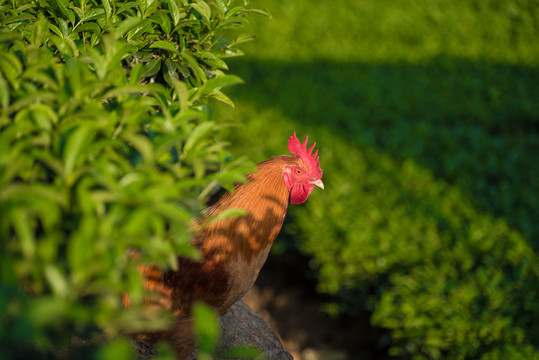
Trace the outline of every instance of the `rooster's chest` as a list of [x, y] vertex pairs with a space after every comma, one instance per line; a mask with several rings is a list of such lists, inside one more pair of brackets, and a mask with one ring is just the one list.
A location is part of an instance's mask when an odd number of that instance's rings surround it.
[[224, 270], [227, 276], [227, 293], [225, 297], [227, 299], [223, 305], [223, 310], [224, 310], [242, 298], [251, 288], [254, 284], [262, 267], [267, 259], [271, 246], [267, 246], [267, 248], [262, 249], [254, 256], [249, 259], [238, 257], [224, 264]]

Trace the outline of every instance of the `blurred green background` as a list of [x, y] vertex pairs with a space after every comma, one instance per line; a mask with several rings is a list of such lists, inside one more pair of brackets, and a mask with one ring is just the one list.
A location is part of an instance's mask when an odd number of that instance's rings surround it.
[[248, 154], [256, 162], [286, 152], [286, 140], [295, 130], [300, 138], [307, 135], [318, 144], [326, 191], [315, 191], [305, 205], [291, 207], [285, 236], [278, 240], [277, 251], [298, 250], [311, 258], [311, 271], [317, 276], [317, 291], [333, 296], [326, 310], [335, 315], [354, 316], [365, 309], [372, 312], [371, 323], [391, 330], [390, 354], [411, 358], [496, 359], [539, 358], [539, 271], [537, 257], [539, 242], [539, 1], [458, 0], [454, 1], [336, 1], [326, 2], [270, 0], [253, 2], [256, 7], [268, 7], [274, 18], [252, 18], [247, 30], [258, 37], [243, 47], [247, 55], [230, 62], [232, 71], [247, 82], [229, 93], [236, 104], [235, 109], [218, 108], [215, 115], [241, 125], [230, 130], [234, 154]]

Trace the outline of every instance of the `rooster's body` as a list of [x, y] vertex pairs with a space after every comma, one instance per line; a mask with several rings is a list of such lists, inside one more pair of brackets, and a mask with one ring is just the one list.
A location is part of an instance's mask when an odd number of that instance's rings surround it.
[[166, 332], [139, 335], [139, 338], [153, 341], [161, 339], [169, 341], [175, 349], [180, 359], [187, 358], [195, 346], [189, 313], [192, 305], [195, 301], [201, 301], [213, 307], [218, 313], [222, 313], [245, 295], [253, 285], [269, 253], [272, 244], [280, 231], [290, 202], [297, 204], [304, 202], [312, 191], [315, 185], [323, 189], [322, 172], [318, 164], [317, 154], [311, 155], [314, 145], [308, 150], [306, 149], [307, 139], [301, 145], [294, 134], [289, 140], [289, 149], [295, 156], [277, 156], [259, 164], [255, 173], [249, 175], [246, 183], [237, 186], [234, 192], [225, 195], [204, 213], [204, 218], [208, 220], [228, 209], [243, 209], [246, 215], [226, 219], [207, 225], [203, 225], [192, 243], [201, 251], [203, 260], [199, 262], [179, 257], [179, 270], [164, 273], [151, 266], [141, 268], [146, 278], [146, 287], [161, 294], [159, 301], [160, 305], [171, 310], [176, 317], [174, 325]]

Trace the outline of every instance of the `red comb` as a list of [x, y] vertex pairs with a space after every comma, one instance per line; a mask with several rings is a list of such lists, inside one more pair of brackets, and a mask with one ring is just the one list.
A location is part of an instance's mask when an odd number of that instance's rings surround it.
[[307, 150], [308, 136], [306, 136], [305, 140], [302, 145], [296, 136], [296, 132], [289, 138], [288, 143], [288, 150], [294, 155], [298, 157], [304, 161], [308, 166], [311, 173], [315, 173], [313, 175], [322, 176], [322, 171], [319, 165], [318, 149], [313, 155], [312, 152], [315, 147], [316, 142]]

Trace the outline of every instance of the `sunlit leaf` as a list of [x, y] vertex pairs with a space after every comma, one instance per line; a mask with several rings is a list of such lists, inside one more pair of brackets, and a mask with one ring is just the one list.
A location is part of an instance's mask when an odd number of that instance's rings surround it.
[[195, 303], [192, 308], [193, 319], [193, 323], [198, 340], [198, 345], [200, 353], [208, 354], [212, 353], [219, 339], [220, 333], [220, 328], [217, 315], [215, 314], [214, 310], [207, 305], [202, 303]]
[[102, 0], [103, 7], [105, 11], [107, 23], [111, 18], [112, 14], [112, 7], [110, 1], [111, 0]]
[[204, 83], [200, 90], [202, 95], [210, 93], [217, 89], [220, 89], [227, 86], [235, 85], [245, 83], [242, 79], [234, 75], [226, 75], [210, 79]]
[[[68, 8], [69, 4], [67, 0], [53, 0], [53, 1], [64, 16], [68, 18], [73, 25], [75, 22], [75, 14], [69, 9]], [[66, 35], [66, 33], [63, 34]]]
[[178, 204], [174, 204], [166, 203], [162, 202], [154, 205], [155, 211], [168, 218], [175, 221], [186, 222], [190, 222], [192, 219], [192, 214], [185, 210]]
[[233, 108], [235, 106], [232, 100], [227, 96], [223, 93], [219, 91], [215, 91], [211, 94], [211, 98], [226, 104]]
[[150, 45], [150, 48], [154, 48], [161, 49], [165, 50], [170, 51], [176, 54], [180, 54], [176, 46], [171, 43], [172, 42], [162, 41], [157, 41]]
[[54, 321], [58, 321], [58, 319], [62, 319], [65, 315], [65, 311], [67, 310], [67, 304], [56, 297], [50, 296], [44, 296], [37, 299], [32, 300], [32, 305], [29, 310], [29, 316], [33, 321], [33, 323], [39, 326], [42, 326]]
[[194, 3], [190, 4], [190, 5], [193, 9], [197, 11], [204, 20], [206, 26], [210, 27], [211, 25], [210, 16], [211, 18], [211, 9], [207, 2], [199, 0], [198, 0]]
[[168, 6], [173, 20], [174, 26], [177, 26], [180, 20], [180, 15], [178, 5], [175, 0], [167, 0]]
[[222, 14], [226, 14], [228, 10], [228, 8], [227, 1], [223, 0], [216, 0], [215, 2]]
[[145, 136], [133, 134], [125, 134], [124, 136], [128, 143], [132, 145], [142, 156], [146, 164], [147, 163], [151, 163], [153, 159], [153, 147], [151, 142], [149, 138]]
[[152, 89], [144, 85], [124, 85], [126, 86], [117, 87], [110, 90], [104, 94], [103, 95], [103, 99], [122, 96], [133, 94], [143, 94], [148, 92]]
[[189, 104], [188, 99], [188, 94], [187, 87], [184, 82], [180, 81], [174, 81], [173, 83], [177, 94], [180, 111], [183, 111], [187, 109]]
[[226, 359], [257, 359], [263, 356], [264, 352], [256, 347], [250, 346], [237, 346], [239, 347], [234, 347], [225, 351], [224, 353], [219, 353], [219, 357]]
[[241, 12], [246, 13], [257, 14], [266, 16], [270, 18], [271, 18], [271, 14], [269, 10], [265, 8], [246, 8], [241, 10], [243, 11]]
[[161, 59], [159, 58], [154, 58], [144, 65], [143, 74], [142, 72], [142, 77], [150, 77], [156, 74], [161, 68]]
[[105, 14], [105, 10], [103, 8], [99, 7], [95, 8], [93, 8], [91, 9], [87, 12], [80, 18], [80, 22], [83, 23], [86, 21], [88, 21], [100, 18], [101, 16]]
[[184, 146], [183, 152], [189, 153], [197, 144], [203, 138], [213, 129], [215, 125], [213, 122], [209, 121], [210, 122], [205, 122], [197, 126], [191, 133]]
[[119, 338], [108, 343], [102, 347], [97, 355], [97, 359], [102, 360], [107, 360], [128, 359], [134, 357], [132, 342], [127, 339]]
[[44, 273], [45, 277], [55, 294], [61, 297], [66, 297], [69, 291], [67, 280], [65, 276], [57, 265], [49, 264], [44, 267]]
[[212, 224], [223, 220], [235, 217], [243, 216], [247, 214], [247, 213], [244, 209], [230, 208], [232, 209], [227, 209], [216, 216], [211, 218], [210, 222], [207, 224]]
[[28, 216], [28, 212], [23, 210], [19, 208], [14, 208], [16, 209], [12, 209], [11, 216], [11, 220], [13, 224], [15, 232], [16, 232], [18, 241], [20, 242], [21, 249], [24, 256], [29, 260], [33, 260], [35, 253], [36, 248], [35, 239], [34, 233], [31, 226], [31, 221], [32, 219]]
[[34, 25], [33, 33], [32, 35], [34, 44], [39, 46], [42, 42], [44, 38], [46, 38], [49, 34], [49, 22], [45, 19], [39, 19]]
[[240, 34], [234, 39], [233, 44], [235, 45], [240, 44], [246, 42], [252, 41], [255, 39], [255, 35], [245, 33], [241, 33], [243, 34]]
[[134, 29], [142, 23], [142, 20], [136, 17], [129, 17], [120, 23], [116, 29], [115, 33], [114, 34], [115, 38], [118, 39], [124, 36], [125, 34]]
[[68, 139], [64, 151], [63, 155], [66, 178], [67, 177], [69, 182], [73, 180], [70, 177], [73, 172], [75, 166], [77, 162], [80, 158], [82, 154], [84, 149], [88, 146], [94, 137], [94, 133], [92, 127], [88, 125], [80, 125], [71, 135]]
[[7, 83], [2, 76], [1, 78], [0, 76], [0, 104], [4, 110], [5, 109], [7, 108], [9, 103], [9, 88]]
[[181, 54], [182, 59], [184, 59], [189, 66], [194, 75], [200, 84], [208, 80], [203, 70], [195, 58], [191, 55], [185, 52]]

